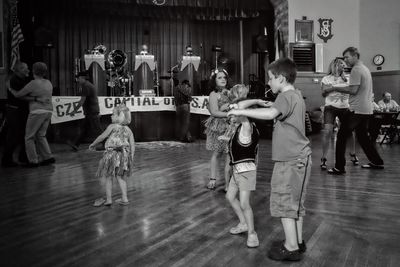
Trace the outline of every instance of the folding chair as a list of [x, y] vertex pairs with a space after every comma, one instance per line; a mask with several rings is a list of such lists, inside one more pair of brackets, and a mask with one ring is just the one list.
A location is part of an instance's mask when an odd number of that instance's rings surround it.
[[397, 119], [400, 113], [400, 112], [385, 112], [387, 113], [382, 113], [384, 122], [381, 127], [381, 131], [384, 135], [380, 143], [381, 146], [386, 140], [387, 138], [388, 142], [386, 143], [390, 144], [393, 143], [394, 140], [397, 135], [398, 142], [400, 142], [399, 137], [400, 133], [397, 126], [398, 124], [398, 119]]

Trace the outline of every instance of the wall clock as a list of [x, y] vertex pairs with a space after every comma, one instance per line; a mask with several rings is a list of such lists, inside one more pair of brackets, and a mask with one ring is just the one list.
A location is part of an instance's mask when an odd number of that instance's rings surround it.
[[379, 66], [380, 66], [384, 63], [384, 59], [385, 60], [383, 55], [379, 54], [378, 54], [373, 57], [373, 61], [374, 65]]

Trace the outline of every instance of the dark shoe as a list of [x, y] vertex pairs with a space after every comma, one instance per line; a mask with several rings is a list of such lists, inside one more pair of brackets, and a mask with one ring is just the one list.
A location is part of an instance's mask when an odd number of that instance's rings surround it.
[[104, 145], [102, 144], [100, 144], [96, 146], [95, 151], [104, 151], [105, 149]]
[[34, 163], [30, 162], [25, 165], [23, 165], [24, 167], [31, 168], [39, 167], [40, 166], [39, 163]]
[[78, 146], [74, 144], [70, 141], [67, 141], [66, 144], [70, 146], [74, 152], [77, 152], [78, 150]]
[[328, 160], [325, 158], [321, 158], [321, 162], [320, 166], [322, 170], [326, 170], [327, 168], [326, 161]]
[[327, 171], [328, 174], [337, 175], [341, 175], [346, 173], [345, 170], [340, 170], [336, 168], [332, 168]]
[[384, 169], [384, 165], [378, 165], [371, 163], [369, 163], [361, 166], [362, 168], [375, 169]]
[[299, 252], [301, 253], [305, 253], [307, 249], [305, 241], [303, 239], [302, 243], [300, 243], [298, 244], [299, 248]]
[[[298, 245], [300, 254], [301, 253], [305, 253], [307, 249], [305, 241], [303, 239], [302, 243], [299, 243]], [[275, 241], [272, 243], [272, 247], [278, 247], [282, 246], [285, 242], [285, 240], [281, 240], [279, 241]]]
[[357, 154], [354, 154], [350, 153], [351, 161], [355, 167], [356, 166], [359, 165], [359, 160], [357, 156], [355, 155]]
[[49, 165], [50, 164], [54, 164], [56, 162], [55, 158], [52, 157], [52, 158], [47, 159], [39, 163], [41, 166]]
[[2, 167], [8, 168], [9, 167], [15, 167], [19, 165], [15, 162], [13, 161], [12, 161], [2, 161]]
[[300, 254], [299, 249], [297, 250], [292, 251], [288, 251], [284, 245], [283, 244], [279, 247], [271, 247], [271, 248], [268, 253], [268, 257], [273, 260], [280, 261], [298, 261], [302, 259], [302, 255]]
[[226, 188], [222, 188], [218, 190], [219, 193], [226, 194], [227, 193], [227, 189]]
[[186, 138], [185, 136], [185, 138], [181, 138], [180, 141], [180, 142], [185, 143], [191, 143], [195, 141], [190, 137]]

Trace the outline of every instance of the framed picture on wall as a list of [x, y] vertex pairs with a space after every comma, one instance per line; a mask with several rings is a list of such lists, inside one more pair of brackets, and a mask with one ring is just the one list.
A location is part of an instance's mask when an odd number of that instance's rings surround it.
[[313, 20], [295, 20], [295, 42], [298, 43], [303, 43], [301, 42], [308, 43], [312, 43], [313, 41]]

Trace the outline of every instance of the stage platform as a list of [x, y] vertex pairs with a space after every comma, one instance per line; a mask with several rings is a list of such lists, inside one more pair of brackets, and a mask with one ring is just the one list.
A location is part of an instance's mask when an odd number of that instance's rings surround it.
[[[271, 152], [271, 140], [261, 140], [256, 192], [252, 195], [251, 202], [254, 210], [255, 226], [261, 246], [253, 250], [246, 247], [246, 235], [233, 236], [229, 234], [229, 228], [237, 224], [237, 219], [224, 197], [222, 179], [218, 181], [218, 188], [212, 192], [205, 188], [209, 175], [210, 152], [205, 150], [205, 140], [200, 140], [190, 144], [167, 142], [137, 143], [134, 174], [128, 181], [128, 195], [130, 202], [129, 206], [92, 207], [94, 199], [104, 195], [94, 174], [103, 152], [89, 152], [84, 145], [78, 153], [73, 152], [64, 144], [51, 144], [57, 160], [56, 164], [32, 169], [24, 168], [0, 168], [0, 257], [2, 266], [87, 266], [247, 266], [397, 266], [400, 261], [399, 243], [400, 239], [400, 183], [399, 174], [400, 146], [396, 144], [377, 146], [385, 161], [385, 170], [365, 170], [348, 162], [345, 176], [331, 176], [320, 170], [321, 141], [319, 135], [313, 135], [311, 139], [313, 152], [313, 167], [306, 200], [307, 215], [305, 219], [304, 234], [308, 249], [302, 261], [297, 263], [280, 263], [269, 260], [266, 253], [273, 241], [284, 239], [280, 220], [270, 216], [269, 209], [270, 181], [272, 171]], [[358, 152], [361, 163], [367, 162], [364, 153]], [[115, 183], [114, 199], [120, 196]], [[333, 153], [331, 149], [328, 164], [332, 164]]]

